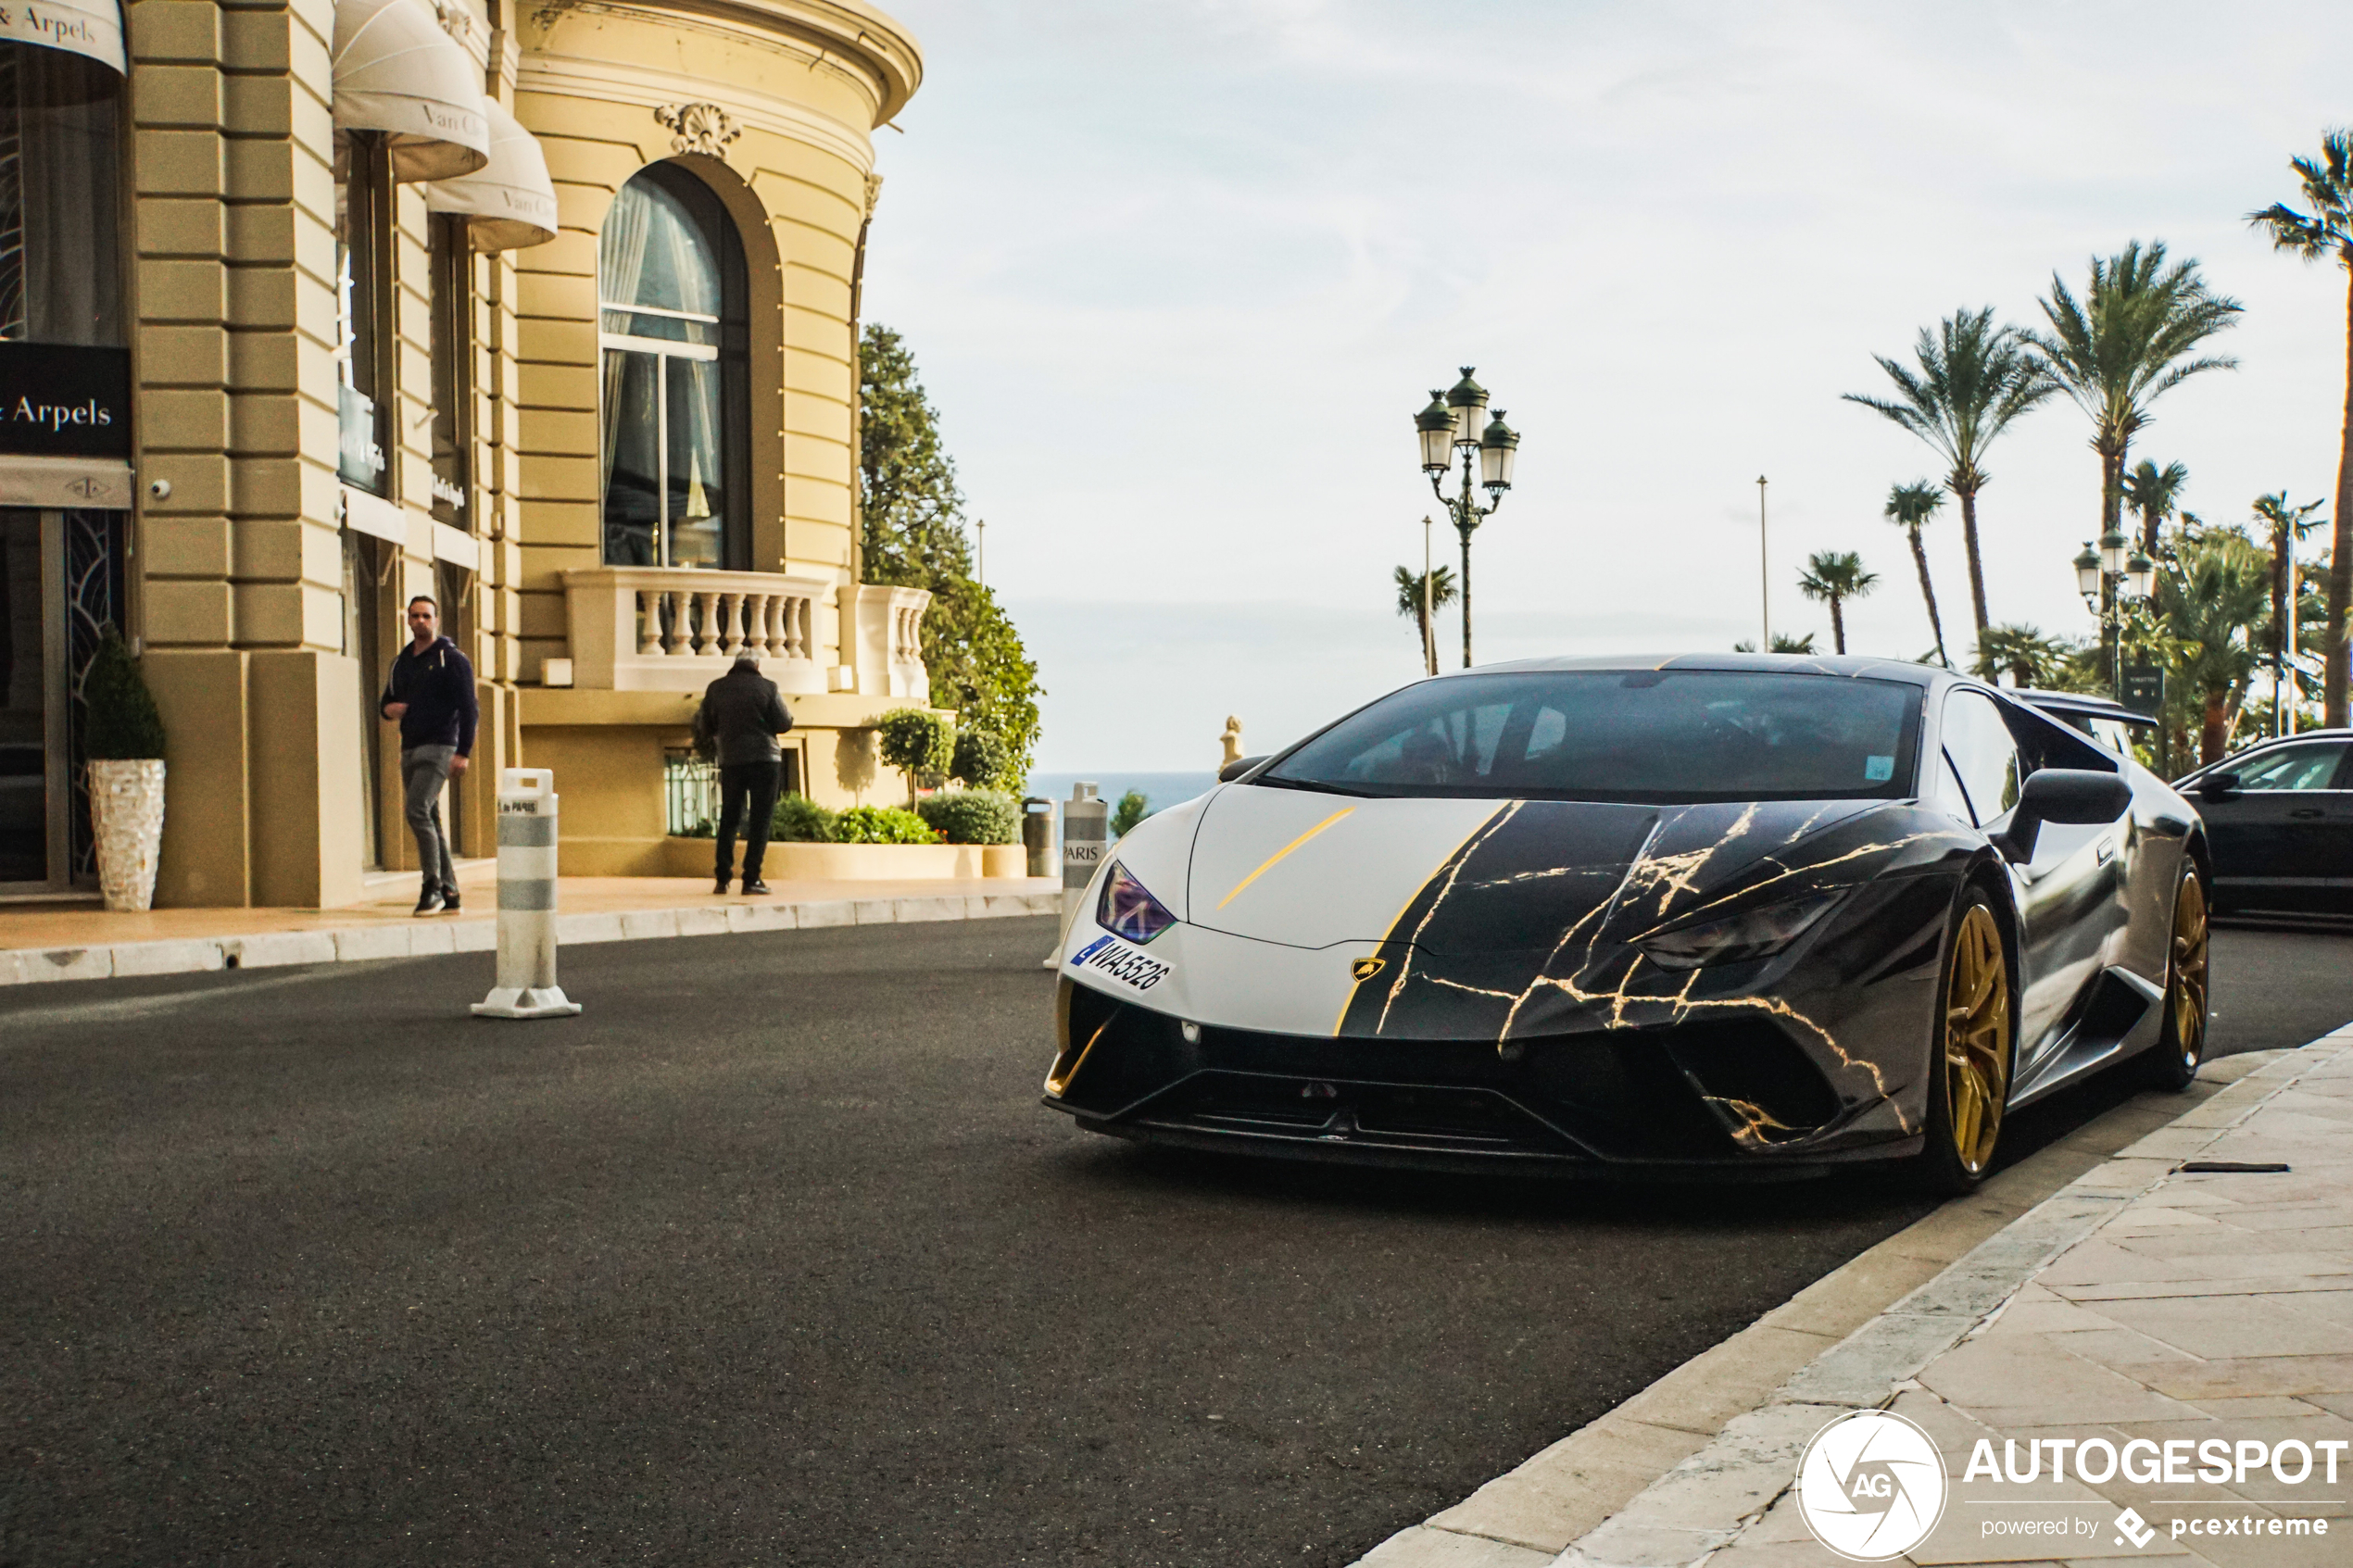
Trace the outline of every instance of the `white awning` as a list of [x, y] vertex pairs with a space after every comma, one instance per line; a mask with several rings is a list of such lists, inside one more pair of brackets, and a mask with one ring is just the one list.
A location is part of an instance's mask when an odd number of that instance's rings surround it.
[[120, 75], [127, 75], [120, 9], [118, 0], [33, 0], [31, 4], [0, 6], [0, 39], [80, 54], [106, 65]]
[[474, 249], [486, 252], [535, 245], [554, 239], [559, 227], [558, 206], [543, 151], [535, 137], [494, 100], [487, 105], [490, 128], [490, 162], [478, 172], [428, 185], [425, 194], [429, 211], [469, 214], [469, 229]]
[[422, 0], [336, 0], [333, 46], [333, 121], [338, 128], [387, 132], [395, 179], [419, 181], [455, 178], [483, 168], [489, 157], [487, 106], [476, 63], [441, 27]]

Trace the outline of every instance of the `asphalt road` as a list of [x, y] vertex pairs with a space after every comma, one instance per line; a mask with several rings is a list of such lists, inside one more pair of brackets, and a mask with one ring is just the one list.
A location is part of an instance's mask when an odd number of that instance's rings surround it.
[[[1047, 922], [993, 922], [633, 943], [567, 950], [565, 980], [588, 1010], [571, 1022], [489, 1023], [464, 1016], [489, 981], [486, 956], [0, 992], [0, 1563], [503, 1562], [1339, 1565], [1598, 1413], [1923, 1210], [1882, 1180], [1854, 1178], [1750, 1190], [1626, 1190], [1360, 1174], [1155, 1154], [1079, 1134], [1036, 1102], [1048, 1051]], [[2353, 1016], [2353, 935], [2241, 929], [2219, 938], [2217, 1050], [2296, 1044]], [[2123, 1092], [2098, 1086], [2020, 1119], [2020, 1146], [2062, 1133]]]

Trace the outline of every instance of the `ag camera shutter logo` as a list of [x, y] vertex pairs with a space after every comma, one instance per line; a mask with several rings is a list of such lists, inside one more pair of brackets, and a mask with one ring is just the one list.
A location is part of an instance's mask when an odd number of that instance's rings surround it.
[[1904, 1417], [1876, 1410], [1853, 1412], [1831, 1422], [1815, 1435], [1800, 1462], [1795, 1486], [1800, 1515], [1819, 1543], [1841, 1557], [1856, 1562], [1883, 1562], [1907, 1552], [1932, 1533], [1946, 1505], [1948, 1484], [1941, 1453], [1923, 1429]]

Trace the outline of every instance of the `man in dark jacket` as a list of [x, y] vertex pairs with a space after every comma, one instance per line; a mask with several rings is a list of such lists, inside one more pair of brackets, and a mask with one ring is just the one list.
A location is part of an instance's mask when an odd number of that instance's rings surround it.
[[748, 834], [741, 892], [762, 896], [770, 891], [761, 875], [780, 785], [782, 751], [777, 737], [794, 723], [775, 684], [761, 674], [757, 655], [739, 654], [728, 673], [709, 684], [696, 721], [697, 742], [716, 756], [721, 774], [722, 808], [716, 840], [715, 893], [726, 894], [733, 871], [735, 842], [739, 826]]
[[437, 634], [437, 605], [432, 597], [419, 595], [408, 605], [407, 619], [413, 641], [396, 657], [379, 703], [382, 715], [399, 723], [405, 818], [415, 837], [422, 873], [422, 890], [415, 913], [421, 916], [459, 909], [459, 894], [440, 812], [440, 797], [448, 778], [465, 772], [477, 730], [478, 709], [471, 664], [451, 640]]

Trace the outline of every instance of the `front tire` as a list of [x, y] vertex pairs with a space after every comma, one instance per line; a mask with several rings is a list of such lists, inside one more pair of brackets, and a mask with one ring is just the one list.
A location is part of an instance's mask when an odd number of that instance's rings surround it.
[[2167, 987], [2160, 1004], [2165, 1010], [2159, 1042], [2148, 1055], [2148, 1077], [2155, 1087], [2172, 1092], [2184, 1092], [2196, 1079], [2207, 1043], [2209, 1006], [2210, 927], [2208, 897], [2198, 867], [2193, 862], [2185, 865], [2174, 902]]
[[2006, 943], [1989, 897], [1973, 886], [1962, 894], [1945, 961], [1935, 1036], [1931, 1039], [1926, 1144], [1918, 1160], [1918, 1174], [1928, 1190], [1949, 1196], [1971, 1191], [1992, 1170], [2007, 1104], [2014, 1056], [2012, 986]]

